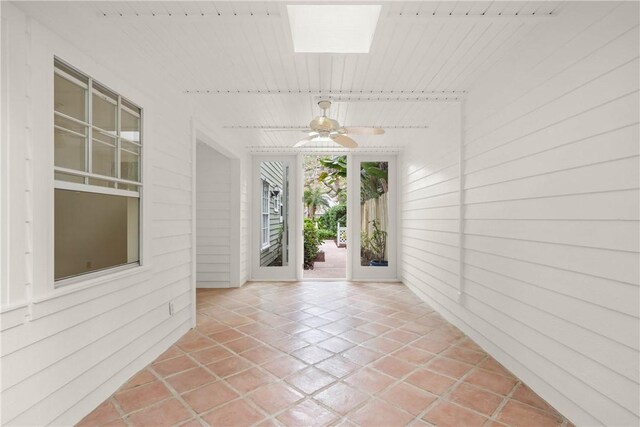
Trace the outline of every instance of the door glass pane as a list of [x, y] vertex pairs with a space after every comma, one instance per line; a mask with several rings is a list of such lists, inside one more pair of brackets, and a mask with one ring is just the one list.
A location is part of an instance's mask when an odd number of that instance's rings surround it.
[[92, 99], [92, 124], [101, 129], [106, 131], [115, 133], [116, 129], [117, 100], [106, 95], [100, 92], [94, 92]]
[[86, 138], [60, 129], [55, 129], [54, 136], [55, 149], [54, 152], [54, 160], [55, 166], [77, 170], [86, 171], [85, 162], [85, 142]]
[[86, 192], [55, 189], [55, 276], [56, 280], [120, 265], [139, 262], [139, 199], [135, 198]]
[[86, 89], [64, 78], [57, 74], [54, 75], [54, 110], [77, 119], [86, 122]]
[[259, 203], [257, 205], [261, 207], [260, 218], [261, 235], [259, 252], [260, 256], [260, 265], [264, 267], [275, 266], [287, 266], [289, 261], [288, 240], [288, 191], [289, 167], [285, 162], [267, 161], [260, 164], [260, 175], [262, 184]]
[[115, 138], [111, 138], [94, 130], [93, 136], [95, 137], [92, 143], [92, 173], [114, 177], [116, 173], [116, 162], [115, 155], [116, 151], [115, 142]]
[[388, 162], [361, 162], [360, 167], [360, 190], [361, 198], [360, 202], [361, 222], [360, 226], [361, 240], [361, 265], [379, 267], [388, 265], [388, 249], [387, 245], [388, 221]]

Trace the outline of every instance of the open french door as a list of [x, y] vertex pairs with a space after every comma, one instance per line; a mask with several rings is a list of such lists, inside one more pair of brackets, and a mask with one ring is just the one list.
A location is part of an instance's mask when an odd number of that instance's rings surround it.
[[252, 268], [252, 280], [295, 280], [298, 262], [297, 243], [295, 232], [298, 227], [297, 214], [297, 201], [299, 197], [297, 187], [297, 173], [298, 169], [295, 155], [281, 155], [277, 156], [254, 156], [253, 161], [252, 194], [251, 210], [252, 220], [252, 235], [250, 247]]

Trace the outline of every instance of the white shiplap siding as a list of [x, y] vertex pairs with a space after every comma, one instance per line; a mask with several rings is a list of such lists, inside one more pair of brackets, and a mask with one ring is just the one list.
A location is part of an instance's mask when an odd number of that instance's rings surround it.
[[245, 154], [240, 162], [241, 171], [245, 172], [241, 174], [240, 181], [240, 261], [239, 284], [240, 286], [246, 282], [249, 278], [249, 271], [250, 259], [249, 254], [250, 240], [249, 217], [250, 203], [249, 196], [250, 192], [249, 185], [249, 177], [252, 176], [250, 168], [251, 162], [249, 156]]
[[[11, 57], [3, 86], [12, 88], [7, 99], [10, 129], [31, 129], [26, 135], [13, 134], [2, 144], [9, 144], [12, 157], [9, 172], [13, 197], [8, 204], [11, 217], [32, 222], [37, 233], [27, 232], [24, 226], [13, 227], [10, 257], [12, 268], [3, 287], [3, 306], [0, 317], [3, 326], [0, 359], [2, 364], [1, 423], [5, 425], [71, 425], [76, 423], [136, 372], [151, 361], [188, 330], [192, 322], [191, 230], [191, 207], [193, 203], [191, 164], [191, 129], [188, 106], [180, 104], [178, 93], [163, 90], [162, 99], [156, 96], [152, 81], [128, 81], [112, 70], [124, 72], [129, 64], [113, 64], [107, 69], [25, 15], [14, 5], [2, 3], [3, 23], [9, 26], [11, 52], [2, 51], [2, 61]], [[143, 216], [143, 266], [132, 272], [117, 273], [102, 281], [53, 289], [51, 264], [53, 195], [53, 102], [52, 79], [55, 54], [142, 106], [144, 111]], [[25, 137], [37, 144], [37, 149], [21, 154], [20, 150], [26, 149]], [[169, 301], [174, 303], [174, 315], [169, 314]]]
[[412, 144], [405, 155], [402, 213], [403, 255], [403, 280], [575, 423], [583, 425], [636, 425], [640, 422], [639, 393], [639, 199], [639, 122], [638, 2], [566, 5], [556, 20], [567, 19], [567, 26], [538, 24], [528, 39], [506, 55], [469, 92], [463, 112], [464, 168], [463, 253], [464, 297], [458, 302], [459, 258], [457, 202], [459, 193], [457, 139], [440, 132], [441, 123], [432, 125], [426, 144]]
[[230, 239], [231, 235], [230, 224], [230, 160], [212, 148], [202, 143], [197, 143], [196, 166], [196, 278], [198, 287], [216, 288], [230, 286]]

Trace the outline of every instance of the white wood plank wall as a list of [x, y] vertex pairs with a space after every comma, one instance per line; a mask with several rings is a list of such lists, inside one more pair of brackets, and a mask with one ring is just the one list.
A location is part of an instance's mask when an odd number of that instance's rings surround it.
[[250, 217], [249, 219], [250, 205], [249, 194], [251, 194], [251, 190], [249, 187], [250, 179], [252, 175], [251, 166], [252, 163], [249, 154], [244, 154], [240, 160], [240, 167], [242, 172], [240, 178], [240, 207], [239, 211], [240, 219], [240, 261], [239, 286], [242, 286], [249, 278], [249, 273], [250, 257], [249, 253], [250, 241]]
[[[75, 49], [71, 43], [60, 38], [7, 2], [2, 3], [3, 44], [2, 54], [3, 70], [3, 101], [8, 108], [3, 118], [11, 133], [3, 135], [2, 145], [7, 144], [10, 157], [6, 173], [11, 181], [11, 193], [2, 195], [10, 216], [17, 223], [11, 224], [10, 267], [3, 275], [0, 321], [2, 332], [0, 359], [2, 366], [1, 397], [1, 425], [73, 425], [111, 394], [132, 375], [151, 361], [188, 330], [192, 322], [191, 231], [192, 182], [190, 113], [188, 105], [183, 104], [179, 93], [166, 88], [159, 94], [152, 75], [147, 81], [129, 81], [122, 75], [132, 63], [112, 63], [107, 67]], [[144, 210], [143, 257], [146, 265], [132, 274], [110, 276], [110, 280], [88, 285], [54, 289], [51, 265], [53, 194], [53, 105], [52, 80], [54, 54], [141, 105], [144, 111]], [[174, 303], [174, 315], [169, 315], [169, 301]]]
[[198, 143], [196, 153], [196, 273], [197, 287], [210, 288], [225, 288], [230, 286], [230, 238], [231, 234], [230, 225], [230, 163], [229, 159], [214, 149], [202, 143]]
[[[495, 65], [469, 93], [462, 119], [464, 125], [463, 302], [457, 300], [459, 282], [458, 205], [459, 189], [457, 140], [449, 134], [440, 134], [436, 123], [427, 141], [416, 144], [405, 154], [402, 212], [403, 280], [574, 422], [581, 425], [639, 425], [639, 371], [639, 166], [638, 97], [639, 63], [638, 2], [608, 3], [580, 4], [581, 13], [573, 14], [575, 5], [567, 4], [557, 20], [567, 19], [567, 26], [539, 24], [521, 45]], [[442, 151], [448, 137], [450, 149]]]

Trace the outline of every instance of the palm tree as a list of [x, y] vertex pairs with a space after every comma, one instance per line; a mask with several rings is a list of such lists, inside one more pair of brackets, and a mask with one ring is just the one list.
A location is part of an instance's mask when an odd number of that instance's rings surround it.
[[307, 209], [307, 213], [309, 218], [314, 218], [316, 211], [319, 206], [329, 207], [326, 193], [324, 193], [322, 189], [314, 186], [306, 188], [304, 192], [304, 203]]
[[[388, 191], [388, 162], [362, 162], [360, 168], [361, 190], [361, 201], [377, 198]], [[318, 180], [331, 189], [335, 191], [338, 196], [342, 190], [340, 185], [341, 179], [346, 181], [347, 171], [347, 167], [346, 156], [338, 156], [320, 159], [320, 163], [327, 169], [319, 175]]]

